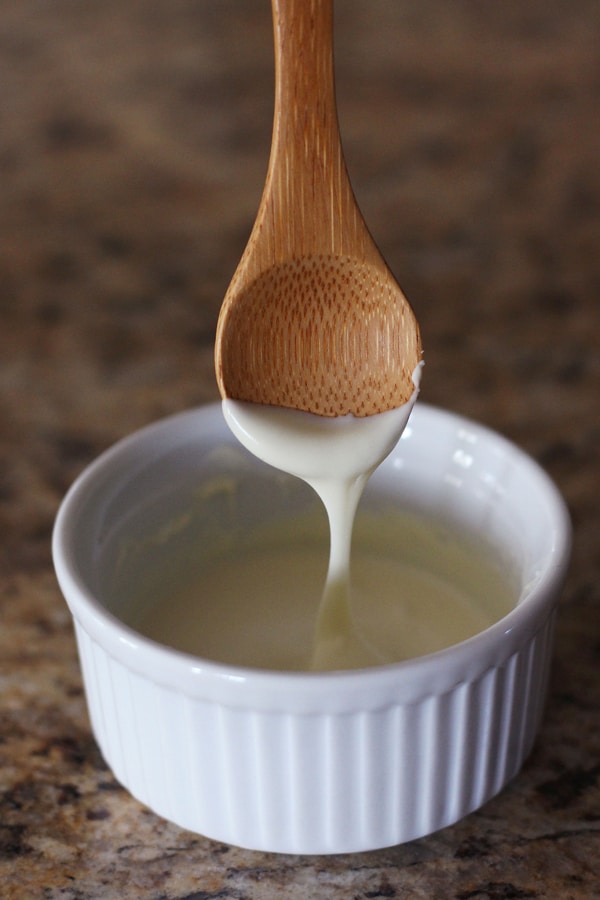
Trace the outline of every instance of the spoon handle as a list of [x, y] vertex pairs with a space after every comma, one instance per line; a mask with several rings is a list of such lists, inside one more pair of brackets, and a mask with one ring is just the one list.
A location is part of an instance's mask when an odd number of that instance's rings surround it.
[[277, 236], [278, 246], [273, 246], [270, 263], [322, 254], [372, 257], [376, 251], [356, 204], [347, 171], [340, 140], [336, 103], [333, 52], [333, 0], [272, 0], [275, 47], [275, 105], [272, 144], [268, 171], [257, 227], [269, 216], [269, 233]]

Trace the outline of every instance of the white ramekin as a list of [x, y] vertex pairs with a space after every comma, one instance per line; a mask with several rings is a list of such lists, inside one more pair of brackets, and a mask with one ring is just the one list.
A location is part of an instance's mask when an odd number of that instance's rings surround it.
[[[191, 496], [208, 538], [230, 527], [250, 527], [257, 517], [293, 513], [305, 502], [302, 490], [277, 493], [277, 474], [248, 457], [229, 433], [217, 404], [170, 417], [133, 435], [106, 452], [80, 476], [61, 505], [54, 528], [53, 551], [58, 580], [73, 615], [91, 723], [101, 751], [119, 781], [153, 811], [183, 827], [224, 842], [255, 849], [293, 853], [336, 853], [380, 848], [414, 839], [453, 823], [491, 798], [516, 774], [532, 746], [543, 710], [557, 601], [570, 554], [570, 523], [557, 489], [533, 460], [500, 436], [464, 418], [418, 404], [402, 440], [374, 476], [367, 491], [480, 535], [520, 577], [521, 597], [515, 608], [494, 626], [444, 651], [385, 667], [341, 673], [283, 673], [236, 668], [189, 656], [147, 639], [122, 623], [109, 587], [125, 546], [168, 558], [173, 521], [184, 531]], [[230, 501], [220, 503], [217, 495], [235, 492], [238, 475], [243, 496], [232, 520]]]

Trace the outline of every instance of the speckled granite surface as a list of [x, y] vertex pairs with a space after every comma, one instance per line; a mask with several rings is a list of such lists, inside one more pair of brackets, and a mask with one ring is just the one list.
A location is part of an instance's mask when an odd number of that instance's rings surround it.
[[598, 410], [600, 378], [600, 5], [594, 0], [505, 0], [501, 3], [383, 0], [339, 0], [338, 57], [340, 112], [351, 174], [365, 217], [421, 319], [427, 360], [422, 398], [479, 418], [516, 440], [550, 471], [567, 499], [575, 525], [574, 559], [560, 614], [549, 704], [539, 740], [523, 771], [500, 796], [456, 826], [406, 846], [356, 856], [294, 858], [240, 851], [182, 831], [147, 812], [118, 787], [95, 747], [88, 725], [71, 625], [52, 573], [49, 545], [53, 517], [64, 490], [84, 465], [118, 437], [155, 418], [217, 397], [212, 370], [212, 342], [218, 305], [245, 242], [260, 194], [267, 159], [272, 103], [270, 13], [267, 0], [106, 0], [102, 3], [20, 1], [0, 6], [0, 895], [7, 898], [180, 900], [302, 898], [486, 898], [591, 898], [600, 896], [600, 627]]

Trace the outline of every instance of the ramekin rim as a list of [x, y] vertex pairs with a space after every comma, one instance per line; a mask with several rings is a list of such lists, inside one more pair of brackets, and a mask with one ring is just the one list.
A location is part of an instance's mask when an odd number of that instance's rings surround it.
[[[218, 402], [176, 413], [153, 422], [122, 438], [98, 456], [77, 478], [67, 492], [57, 512], [52, 535], [52, 554], [57, 578], [73, 617], [89, 636], [123, 664], [144, 677], [190, 695], [212, 696], [212, 689], [231, 705], [244, 704], [244, 697], [267, 693], [272, 703], [299, 693], [312, 702], [322, 700], [325, 707], [333, 695], [351, 696], [359, 684], [362, 696], [379, 687], [382, 701], [410, 679], [417, 694], [417, 678], [429, 685], [424, 694], [445, 692], [488, 668], [501, 665], [533, 637], [557, 603], [559, 590], [566, 575], [571, 545], [572, 531], [567, 507], [555, 483], [535, 459], [507, 438], [489, 427], [459, 414], [420, 402], [413, 415], [439, 417], [476, 429], [494, 441], [500, 442], [533, 471], [543, 484], [552, 508], [555, 535], [554, 564], [548, 567], [526, 597], [502, 618], [474, 636], [433, 653], [378, 667], [330, 672], [296, 672], [241, 667], [194, 656], [159, 643], [137, 632], [104, 607], [78, 576], [68, 550], [66, 533], [77, 506], [86, 499], [80, 496], [112, 458], [153, 430], [171, 427], [175, 421], [196, 417], [200, 412], [212, 417], [221, 409]], [[477, 665], [474, 656], [486, 663]]]

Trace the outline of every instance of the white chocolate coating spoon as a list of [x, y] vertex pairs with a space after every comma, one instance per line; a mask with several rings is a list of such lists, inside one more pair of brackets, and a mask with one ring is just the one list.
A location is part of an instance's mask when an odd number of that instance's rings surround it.
[[314, 670], [358, 668], [380, 664], [389, 661], [365, 640], [353, 623], [350, 601], [350, 556], [353, 519], [363, 489], [370, 475], [395, 446], [405, 426], [417, 396], [419, 373], [417, 369], [411, 399], [401, 407], [368, 417], [322, 417], [300, 411], [227, 400], [223, 404], [225, 418], [232, 432], [247, 449], [266, 463], [302, 479], [312, 486], [323, 502], [329, 518], [331, 541], [327, 578], [317, 617], [312, 656], [307, 666]]

